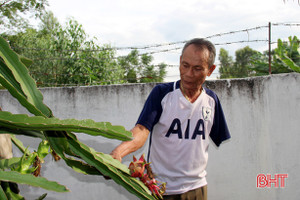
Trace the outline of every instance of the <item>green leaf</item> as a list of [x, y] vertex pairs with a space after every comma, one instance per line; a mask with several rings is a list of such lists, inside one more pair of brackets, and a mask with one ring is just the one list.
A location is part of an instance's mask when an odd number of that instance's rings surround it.
[[16, 167], [16, 171], [21, 172], [19, 173], [26, 174], [32, 173], [37, 169], [32, 167], [31, 167], [36, 158], [37, 154], [35, 152], [33, 153], [28, 152], [30, 151], [25, 151], [25, 152], [22, 157], [19, 165], [17, 169]]
[[289, 55], [292, 55], [293, 52], [298, 52], [299, 44], [298, 38], [295, 36], [294, 37], [290, 36], [289, 38], [290, 46]]
[[24, 197], [14, 192], [18, 192], [14, 189], [16, 189], [19, 190], [16, 188], [13, 189], [12, 187], [18, 187], [17, 184], [15, 184], [11, 182], [1, 182], [1, 185], [7, 197], [7, 199], [12, 200], [25, 200]]
[[58, 192], [67, 192], [69, 191], [65, 186], [61, 185], [56, 182], [50, 181], [45, 178], [41, 177], [36, 177], [30, 174], [21, 174], [17, 172], [13, 171], [0, 171], [0, 180], [5, 181], [9, 181], [18, 183], [23, 184], [32, 185], [30, 186], [40, 187], [44, 189], [53, 191]]
[[27, 67], [28, 67], [33, 64], [33, 61], [30, 59], [23, 56], [19, 55], [20, 61]]
[[[147, 187], [140, 181], [130, 176], [128, 168], [124, 165], [114, 159], [109, 155], [97, 152], [77, 140], [76, 136], [70, 132], [80, 132], [96, 136], [103, 136], [112, 139], [117, 139], [125, 141], [132, 139], [132, 134], [121, 126], [113, 126], [108, 122], [96, 122], [92, 120], [79, 120], [71, 119], [61, 120], [53, 117], [51, 110], [43, 103], [43, 98], [41, 93], [37, 88], [33, 79], [30, 77], [27, 69], [23, 63], [30, 64], [23, 60], [21, 61], [19, 56], [11, 50], [8, 44], [4, 39], [0, 37], [0, 83], [30, 112], [37, 116], [33, 117], [20, 114], [15, 115], [8, 112], [0, 112], [0, 133], [8, 132], [16, 134], [21, 134], [40, 137], [48, 140], [51, 147], [66, 163], [76, 171], [88, 174], [109, 176], [117, 183], [122, 185], [126, 189], [141, 199], [155, 199], [151, 194]], [[28, 174], [23, 174], [13, 171], [8, 172], [4, 171], [0, 171], [0, 180], [21, 183], [44, 188], [44, 189], [62, 192], [68, 191], [67, 189], [55, 182], [48, 181], [47, 179], [33, 176]], [[29, 172], [32, 168], [29, 167], [37, 153], [29, 154], [19, 142], [15, 142], [20, 149], [24, 151], [24, 155], [18, 163], [20, 165], [24, 165], [21, 171]], [[3, 167], [13, 166], [13, 164], [3, 163]], [[68, 157], [68, 155], [76, 157], [78, 160]]]
[[15, 193], [18, 189], [13, 187], [16, 187], [14, 186], [18, 187], [17, 185], [11, 182], [6, 182], [2, 181], [1, 184], [2, 188], [4, 192], [7, 197], [8, 200], [25, 200], [24, 197], [23, 197], [17, 193]]
[[27, 96], [24, 94], [20, 85], [14, 78], [14, 77], [12, 73], [2, 59], [0, 59], [0, 73], [6, 81], [7, 80], [17, 91], [18, 92], [25, 97]]
[[28, 111], [36, 115], [38, 115], [42, 116], [44, 114], [36, 108], [33, 104], [28, 101], [26, 95], [24, 94], [20, 85], [14, 78], [11, 72], [2, 60], [1, 58], [0, 60], [0, 84], [1, 84], [9, 91], [11, 95], [17, 99]]
[[75, 156], [71, 151], [70, 151], [68, 142], [67, 141], [66, 136], [67, 132], [63, 131], [45, 131], [46, 133], [46, 137], [49, 142], [51, 147], [59, 157], [63, 158], [65, 157], [65, 153]]
[[2, 127], [0, 131], [0, 134], [5, 133], [7, 133], [17, 135], [23, 135], [33, 137], [42, 138], [40, 139], [45, 139], [45, 137], [42, 132], [38, 131], [22, 130], [12, 129], [4, 128]]
[[282, 54], [280, 58], [279, 59], [284, 63], [291, 69], [296, 72], [300, 73], [300, 68], [297, 64], [293, 62], [293, 60], [289, 58], [286, 54]]
[[65, 158], [65, 160], [66, 164], [70, 167], [75, 171], [79, 173], [81, 173], [87, 175], [102, 175], [96, 168], [85, 163], [81, 161], [72, 159], [73, 158]]
[[6, 195], [1, 185], [0, 186], [0, 199], [3, 200], [8, 200]]
[[[102, 174], [111, 178], [117, 183], [121, 185], [130, 192], [134, 194], [141, 199], [155, 199], [151, 194], [151, 193], [144, 184], [140, 181], [132, 177], [128, 174], [119, 169], [114, 166], [114, 164], [107, 163], [106, 164], [105, 159], [102, 158], [100, 154], [97, 155], [95, 151], [89, 148], [83, 144], [78, 141], [74, 140], [70, 137], [68, 141], [69, 141], [70, 147], [74, 153], [78, 155], [83, 159], [90, 165], [93, 166], [101, 172]], [[120, 165], [124, 165], [122, 164], [119, 162]]]
[[3, 170], [7, 169], [16, 168], [18, 165], [21, 159], [20, 157], [12, 157], [14, 158], [6, 159], [0, 159], [0, 169]]
[[[85, 174], [97, 175], [101, 175], [109, 177], [113, 179], [117, 183], [122, 185], [126, 189], [130, 192], [134, 194], [142, 199], [154, 199], [147, 187], [140, 181], [130, 176], [127, 166], [114, 159], [109, 155], [97, 152], [77, 140], [75, 134], [64, 132], [66, 133], [62, 134], [67, 141], [68, 147], [57, 146], [59, 143], [55, 142], [53, 148], [65, 161], [65, 162], [77, 172]], [[66, 148], [70, 148], [70, 149], [76, 157], [80, 158], [86, 162], [86, 163], [66, 157], [62, 151], [62, 150]], [[51, 145], [52, 145], [52, 140], [56, 137], [48, 137]], [[67, 142], [64, 142], [60, 144], [64, 144]]]
[[35, 200], [41, 200], [45, 199], [45, 198], [47, 195], [47, 193], [46, 193], [42, 195], [37, 199]]
[[4, 68], [7, 68], [6, 65], [1, 65], [3, 62], [2, 63], [0, 58], [0, 84], [8, 90], [12, 96], [16, 98], [28, 111], [35, 114], [36, 115], [43, 115], [35, 106], [28, 101], [21, 88], [12, 76], [6, 77], [4, 76], [6, 76], [4, 71], [8, 71]]
[[111, 155], [102, 153], [103, 152], [96, 152], [92, 151], [92, 148], [91, 151], [94, 155], [95, 154], [103, 160], [103, 162], [107, 163], [116, 168], [129, 175], [130, 175], [130, 171], [127, 166], [123, 164], [117, 160], [113, 158], [112, 157]]
[[15, 146], [24, 154], [26, 152], [26, 148], [20, 140], [16, 138], [16, 136], [11, 134], [11, 139]]
[[37, 154], [38, 154], [38, 158], [43, 162], [45, 161], [43, 159], [49, 154], [50, 146], [49, 142], [47, 140], [43, 140], [42, 143], [41, 141], [38, 147]]
[[29, 130], [40, 131], [65, 131], [80, 132], [88, 134], [95, 136], [101, 136], [106, 137], [112, 139], [117, 139], [125, 141], [132, 139], [132, 132], [126, 131], [124, 127], [120, 126], [113, 126], [108, 122], [96, 122], [90, 119], [84, 120], [69, 119], [61, 120], [57, 118], [45, 118], [38, 116], [29, 117], [28, 115], [22, 114], [14, 114], [4, 111], [0, 112], [0, 126], [11, 129]]
[[[24, 104], [26, 105], [31, 104], [35, 106], [38, 110], [34, 110], [26, 106], [25, 107], [33, 114], [38, 115], [42, 115], [47, 117], [51, 117], [52, 113], [50, 109], [43, 103], [43, 97], [41, 93], [37, 88], [34, 80], [30, 76], [28, 70], [25, 66], [20, 60], [18, 55], [14, 51], [10, 49], [9, 44], [0, 36], [0, 56], [3, 60], [8, 69], [4, 70], [8, 73], [5, 74], [10, 76], [10, 80], [16, 80], [12, 82], [18, 82], [20, 86], [22, 91], [26, 95], [22, 98], [18, 98], [16, 92], [20, 93], [21, 92], [16, 90], [13, 86], [8, 87], [9, 92], [17, 98], [22, 105]], [[5, 80], [3, 74], [1, 80], [0, 78], [0, 83], [5, 87], [8, 85], [7, 78]], [[24, 97], [27, 102], [24, 102]], [[11, 74], [7, 71], [10, 70]], [[3, 68], [3, 65], [0, 66]]]

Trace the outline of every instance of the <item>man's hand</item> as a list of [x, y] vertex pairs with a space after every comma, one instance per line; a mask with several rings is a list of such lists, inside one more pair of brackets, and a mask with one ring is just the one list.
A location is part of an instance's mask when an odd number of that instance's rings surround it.
[[120, 154], [115, 150], [113, 150], [110, 154], [113, 158], [121, 162], [122, 162], [122, 158]]
[[123, 157], [133, 152], [134, 152], [140, 148], [144, 145], [147, 139], [149, 134], [149, 130], [143, 126], [138, 124], [131, 130], [131, 131], [133, 135], [133, 140], [129, 141], [122, 142], [119, 146], [114, 149], [110, 154], [113, 158], [118, 160], [121, 162]]

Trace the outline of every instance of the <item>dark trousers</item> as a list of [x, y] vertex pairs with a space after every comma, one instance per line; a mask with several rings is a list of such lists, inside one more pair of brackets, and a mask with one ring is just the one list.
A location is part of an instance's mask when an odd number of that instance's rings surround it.
[[171, 195], [167, 195], [163, 196], [163, 199], [166, 200], [207, 200], [207, 185], [204, 186], [197, 189], [192, 190], [182, 194]]

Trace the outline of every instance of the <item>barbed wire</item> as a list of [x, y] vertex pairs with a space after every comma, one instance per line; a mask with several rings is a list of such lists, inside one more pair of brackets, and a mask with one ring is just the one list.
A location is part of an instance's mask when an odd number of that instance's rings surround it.
[[[268, 42], [268, 40], [264, 39], [266, 40], [249, 40], [235, 41], [231, 42], [217, 43], [213, 44], [216, 46], [228, 45], [242, 43], [246, 43], [263, 42]], [[140, 55], [150, 54], [150, 55], [158, 53], [162, 53], [172, 51], [180, 50], [183, 48], [181, 47], [178, 47], [170, 49], [156, 50], [158, 51], [147, 52]], [[278, 43], [276, 42], [270, 42], [273, 44]]]
[[[37, 48], [17, 47], [13, 47], [13, 49], [18, 50], [25, 50], [46, 51], [54, 51], [65, 52], [63, 51], [72, 52], [80, 51], [85, 52], [95, 52], [102, 51], [117, 50], [115, 51], [122, 50], [142, 50], [167, 46], [171, 46], [185, 43], [189, 40], [182, 40], [184, 41], [180, 41], [165, 43], [161, 43], [149, 45], [134, 46], [116, 47], [102, 47], [98, 49], [58, 49], [60, 50], [54, 49], [47, 49]], [[214, 34], [210, 36], [205, 37], [203, 38], [210, 39], [215, 37], [219, 37], [238, 33], [247, 32], [247, 34], [251, 31], [267, 28], [270, 27], [267, 25], [263, 25], [265, 26], [258, 26], [256, 27], [239, 30], [226, 32], [222, 33]], [[272, 23], [272, 25], [277, 26], [300, 26], [300, 23], [294, 22], [296, 23]]]
[[[35, 83], [39, 86], [60, 86], [58, 87], [67, 86], [88, 86], [101, 85], [105, 85], [113, 83], [119, 84], [124, 83], [129, 83], [129, 81], [134, 81], [143, 79], [147, 78], [148, 79], [153, 79], [153, 77], [138, 77], [140, 78], [132, 79], [127, 78], [117, 79], [104, 80], [98, 81], [94, 81], [90, 83], [66, 83], [48, 82], [37, 82]], [[179, 80], [179, 75], [172, 75], [165, 78], [178, 77]]]
[[[113, 83], [119, 84], [126, 83], [131, 83], [128, 81], [139, 81], [139, 80], [147, 78], [148, 79], [153, 79], [153, 77], [149, 76], [146, 77], [130, 78], [109, 79], [105, 80], [89, 82], [83, 83], [66, 83], [48, 82], [38, 82], [37, 80], [36, 84], [39, 86], [60, 86], [58, 87], [65, 86], [88, 86], [101, 85], [105, 85]], [[165, 79], [175, 77], [179, 79], [180, 77], [180, 75], [178, 74], [176, 75], [170, 75], [165, 77]], [[239, 72], [235, 73], [230, 72], [224, 72], [221, 74], [226, 75], [226, 74], [230, 75], [234, 75], [239, 74]], [[219, 75], [220, 74], [216, 72], [212, 73], [215, 75]], [[70, 76], [71, 74], [65, 74], [66, 76]], [[76, 76], [76, 74], [74, 74], [71, 76]], [[47, 74], [50, 75], [52, 74]], [[78, 73], [77, 75], [79, 76]], [[268, 73], [267, 71], [266, 73]]]
[[300, 26], [300, 23], [296, 22], [292, 22], [286, 23], [282, 22], [284, 23], [271, 23], [272, 26]]
[[[33, 61], [44, 60], [78, 60], [87, 59], [102, 60], [100, 61], [106, 60], [117, 59], [121, 58], [125, 58], [127, 55], [123, 56], [120, 56], [108, 58], [98, 58], [91, 56], [82, 58], [78, 58], [74, 57], [73, 58], [67, 57], [52, 57], [48, 58], [46, 57], [38, 58], [34, 58]], [[244, 43], [252, 43], [263, 42], [267, 42], [269, 41], [265, 39], [263, 40], [244, 40], [229, 42], [219, 43], [215, 43], [215, 46], [229, 45], [233, 44]], [[139, 53], [138, 56], [149, 55], [151, 55], [161, 53], [165, 53], [167, 52], [180, 50], [183, 48], [181, 47], [177, 47], [175, 48], [167, 49], [163, 49], [155, 51], [142, 53]], [[271, 42], [271, 44], [275, 44], [278, 42]]]
[[[84, 76], [88, 76], [91, 74], [87, 73], [77, 73], [79, 74], [73, 73], [63, 73], [65, 74], [59, 73], [50, 73], [44, 72], [30, 71], [29, 73], [32, 75], [36, 75], [51, 76], [55, 77], [62, 76], [73, 76], [73, 77], [77, 76], [81, 77]], [[166, 67], [176, 68], [175, 67], [179, 68], [180, 65], [178, 64], [165, 64]], [[111, 69], [106, 69], [106, 72], [111, 72], [116, 70], [119, 68], [109, 68]], [[171, 76], [167, 76], [164, 78], [168, 78], [174, 76], [179, 76], [177, 75], [173, 75]], [[216, 66], [220, 66], [222, 64], [220, 63], [215, 63]], [[211, 74], [219, 74], [219, 73], [215, 71]], [[155, 67], [159, 67], [161, 65], [152, 65]], [[133, 68], [138, 67], [138, 65], [134, 66], [133, 67]], [[129, 80], [127, 79], [121, 79], [124, 80]], [[106, 81], [103, 82], [107, 82], [107, 79]], [[300, 58], [300, 57], [296, 57], [299, 58]], [[226, 73], [225, 71], [224, 73]]]
[[[147, 52], [138, 53], [138, 56], [149, 55], [171, 52], [178, 53], [177, 51], [181, 50], [183, 44], [187, 42], [187, 40], [174, 42], [154, 44], [150, 45], [131, 46], [123, 47], [102, 47], [98, 49], [48, 49], [34, 48], [18, 47], [14, 47], [15, 50], [22, 50], [43, 51], [66, 52], [100, 52], [113, 50], [117, 51], [130, 50], [142, 50]], [[208, 36], [203, 38], [209, 39], [229, 35], [246, 32], [248, 35], [248, 40], [243, 40], [233, 41], [227, 42], [215, 43], [214, 42], [215, 46], [230, 45], [235, 44], [269, 42], [269, 39], [263, 39], [249, 40], [249, 32], [262, 29], [268, 28], [270, 26], [258, 26], [256, 27], [239, 30], [220, 33]], [[44, 61], [55, 60], [62, 61], [66, 60], [70, 61], [75, 60], [83, 60], [92, 59], [96, 61], [101, 61], [118, 59], [127, 57], [127, 55], [117, 56], [113, 56], [105, 58], [100, 58], [92, 56], [84, 57], [75, 57], [77, 54], [73, 54], [74, 57], [65, 57], [61, 56], [55, 57], [46, 57], [34, 58], [33, 61]], [[68, 86], [91, 85], [101, 85], [111, 83], [117, 83], [127, 82], [133, 80], [126, 78], [119, 78], [121, 79], [95, 81], [91, 83], [66, 83], [68, 84], [54, 82], [52, 83], [38, 83], [39, 86], [46, 86], [50, 85], [55, 86]], [[86, 73], [74, 74], [68, 73], [64, 74], [54, 73], [46, 73], [33, 71], [29, 73], [36, 76], [40, 75], [45, 76], [59, 77], [60, 76], [71, 76], [76, 77], [89, 76], [90, 74]], [[300, 23], [272, 23], [273, 26], [300, 26]], [[120, 68], [116, 67], [112, 67], [104, 70], [107, 72], [111, 72]], [[165, 64], [167, 68], [175, 67], [179, 67], [179, 65], [169, 64]], [[166, 79], [173, 77], [179, 77], [179, 73], [178, 75], [171, 75], [163, 77]], [[145, 78], [151, 79], [151, 77], [141, 77], [134, 80], [139, 80]], [[276, 44], [278, 41], [271, 41], [271, 44]], [[216, 75], [220, 75], [216, 70], [213, 74]], [[150, 65], [155, 67], [159, 67], [161, 65]], [[140, 67], [138, 66], [132, 66], [135, 67]], [[217, 63], [216, 65], [221, 65]]]

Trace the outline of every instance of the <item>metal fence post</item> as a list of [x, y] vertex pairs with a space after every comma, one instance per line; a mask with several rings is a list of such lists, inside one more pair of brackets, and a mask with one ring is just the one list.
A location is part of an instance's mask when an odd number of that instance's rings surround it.
[[269, 22], [269, 74], [271, 74], [271, 22]]

